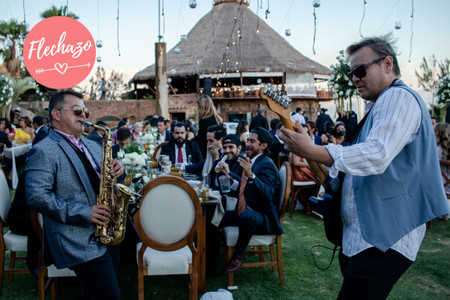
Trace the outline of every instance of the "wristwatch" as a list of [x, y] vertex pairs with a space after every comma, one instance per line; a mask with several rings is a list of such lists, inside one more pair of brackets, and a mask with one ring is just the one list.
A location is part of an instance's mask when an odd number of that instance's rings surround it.
[[256, 177], [255, 173], [251, 173], [253, 174], [249, 177], [249, 181], [253, 182], [254, 181]]

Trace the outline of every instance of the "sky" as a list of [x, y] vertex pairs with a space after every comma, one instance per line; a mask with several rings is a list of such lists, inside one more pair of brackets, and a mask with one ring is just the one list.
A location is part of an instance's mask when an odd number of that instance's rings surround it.
[[[249, 9], [256, 13], [296, 49], [304, 55], [328, 67], [337, 62], [336, 58], [340, 50], [361, 39], [360, 32], [364, 36], [380, 35], [392, 32], [397, 41], [397, 52], [403, 80], [413, 88], [419, 89], [414, 71], [418, 70], [423, 57], [429, 58], [433, 53], [439, 61], [450, 57], [450, 20], [449, 16], [450, 0], [366, 0], [365, 15], [363, 21], [364, 0], [320, 0], [320, 7], [316, 8], [317, 23], [315, 48], [316, 55], [312, 52], [314, 31], [313, 6], [311, 0], [251, 0]], [[101, 63], [96, 63], [88, 79], [94, 74], [99, 64], [109, 73], [113, 70], [122, 73], [127, 81], [137, 72], [154, 63], [155, 59], [154, 52], [155, 42], [158, 42], [158, 0], [0, 0], [0, 20], [7, 21], [11, 19], [24, 21], [24, 3], [26, 22], [29, 30], [41, 20], [40, 13], [54, 5], [58, 7], [68, 4], [68, 10], [80, 16], [78, 20], [86, 26], [96, 40], [101, 39], [104, 46], [97, 51], [102, 58]], [[213, 8], [211, 0], [197, 0], [197, 7], [193, 9], [189, 7], [190, 0], [160, 0], [161, 10], [164, 5], [164, 15], [161, 19], [161, 34], [169, 52], [180, 40], [180, 35], [188, 33], [202, 17]], [[401, 30], [394, 29], [395, 23], [401, 21]], [[285, 35], [285, 29], [291, 29], [290, 37]], [[269, 5], [269, 12], [267, 20], [264, 16]], [[119, 30], [117, 31], [117, 16], [119, 12]], [[413, 31], [412, 46], [411, 48], [411, 35]], [[410, 17], [413, 12], [412, 24]]]

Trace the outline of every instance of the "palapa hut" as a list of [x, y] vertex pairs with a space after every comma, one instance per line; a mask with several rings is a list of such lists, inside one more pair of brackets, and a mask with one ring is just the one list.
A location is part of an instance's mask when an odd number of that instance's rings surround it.
[[[293, 112], [297, 106], [301, 106], [310, 118], [315, 119], [319, 108], [318, 101], [333, 100], [329, 91], [316, 91], [315, 81], [328, 79], [331, 71], [322, 65], [305, 57], [294, 48], [248, 8], [248, 1], [232, 0], [215, 1], [213, 9], [198, 22], [185, 38], [167, 53], [166, 63], [169, 88], [169, 113], [181, 120], [196, 113], [195, 98], [202, 93], [211, 94], [221, 115], [226, 122], [242, 118], [249, 119], [258, 106], [265, 106], [264, 100], [259, 99], [257, 92], [264, 83], [276, 84], [279, 89], [285, 91], [293, 100], [291, 107]], [[152, 65], [135, 74], [129, 83], [134, 83], [139, 98], [146, 96], [155, 97], [155, 65]], [[268, 112], [269, 119], [277, 115]]]

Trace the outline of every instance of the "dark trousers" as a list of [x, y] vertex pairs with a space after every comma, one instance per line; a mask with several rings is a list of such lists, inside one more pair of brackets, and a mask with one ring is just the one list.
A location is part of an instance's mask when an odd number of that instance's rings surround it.
[[413, 262], [396, 251], [391, 249], [385, 252], [383, 252], [376, 248], [372, 247], [352, 257], [347, 257], [340, 250], [339, 259], [341, 271], [344, 277], [344, 280], [339, 294], [338, 299], [372, 299], [377, 300], [382, 299], [386, 299], [390, 292], [393, 286]]
[[85, 288], [85, 292], [84, 299], [120, 299], [120, 290], [116, 274], [120, 259], [120, 251], [119, 247], [108, 247], [108, 249], [103, 256], [82, 264], [76, 266], [72, 268], [83, 283]]
[[244, 254], [246, 248], [252, 236], [257, 233], [264, 233], [266, 230], [264, 215], [260, 212], [253, 210], [249, 209], [245, 209], [239, 217], [236, 210], [230, 211], [226, 211], [221, 223], [220, 226], [224, 227], [229, 226], [239, 226], [239, 236], [237, 242], [235, 246], [235, 254]]

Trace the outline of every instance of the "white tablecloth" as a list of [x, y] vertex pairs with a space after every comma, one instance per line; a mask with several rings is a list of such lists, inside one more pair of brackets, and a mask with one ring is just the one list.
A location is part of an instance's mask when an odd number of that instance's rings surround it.
[[32, 144], [22, 144], [24, 145], [20, 145], [9, 148], [4, 147], [4, 155], [12, 160], [12, 169], [8, 177], [11, 181], [13, 190], [17, 188], [18, 180], [18, 174], [16, 166], [15, 157], [19, 156], [24, 154], [31, 148]]

